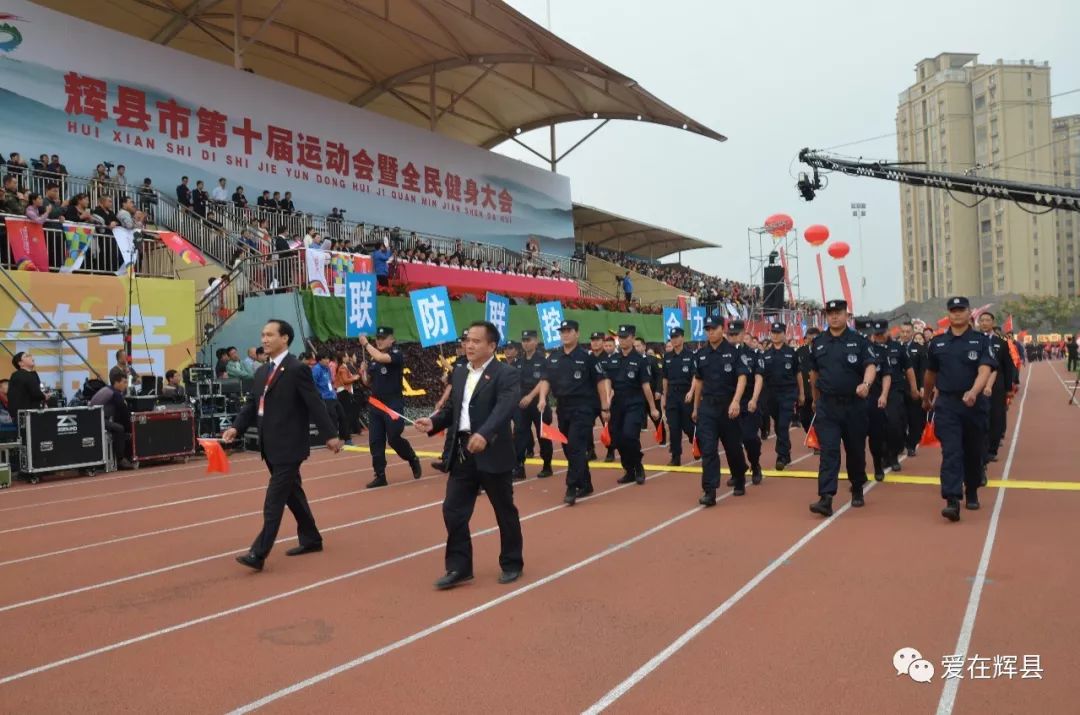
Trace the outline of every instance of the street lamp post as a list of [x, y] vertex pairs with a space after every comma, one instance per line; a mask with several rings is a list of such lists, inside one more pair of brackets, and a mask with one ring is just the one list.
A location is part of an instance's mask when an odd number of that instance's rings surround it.
[[865, 307], [865, 292], [866, 280], [864, 266], [862, 233], [861, 226], [861, 219], [866, 216], [866, 203], [851, 203], [852, 216], [856, 218], [858, 226], [858, 244], [860, 279], [859, 304]]

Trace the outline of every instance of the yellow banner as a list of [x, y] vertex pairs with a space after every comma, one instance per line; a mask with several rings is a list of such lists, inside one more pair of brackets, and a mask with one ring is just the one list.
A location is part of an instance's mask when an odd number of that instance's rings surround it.
[[[115, 362], [115, 351], [123, 347], [123, 335], [72, 338], [70, 346], [57, 340], [59, 335], [38, 330], [54, 328], [65, 333], [86, 333], [91, 320], [116, 318], [127, 321], [129, 286], [127, 277], [121, 277], [12, 271], [7, 274], [23, 292], [13, 289], [10, 280], [4, 279], [1, 285], [12, 292], [14, 300], [0, 292], [0, 330], [7, 354], [29, 350], [35, 357], [37, 371], [43, 383], [50, 387], [60, 386], [69, 399], [92, 374], [79, 353], [107, 380], [108, 371]], [[195, 347], [194, 283], [187, 280], [137, 278], [132, 288], [132, 365], [140, 376], [164, 376], [167, 369], [179, 369], [190, 363]]]

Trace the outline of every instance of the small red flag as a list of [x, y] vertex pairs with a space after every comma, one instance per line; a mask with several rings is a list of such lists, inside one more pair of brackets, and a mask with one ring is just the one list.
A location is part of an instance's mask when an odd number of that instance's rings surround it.
[[933, 419], [929, 417], [919, 442], [919, 446], [934, 447], [939, 447], [941, 446], [940, 442], [936, 436]]
[[811, 426], [807, 434], [804, 445], [811, 449], [820, 449], [820, 443], [815, 428]]
[[662, 420], [657, 423], [657, 425], [654, 434], [654, 438], [657, 444], [663, 443], [665, 437], [664, 432], [664, 424]]
[[699, 446], [697, 437], [695, 435], [692, 445], [692, 454], [695, 459], [701, 459], [701, 451]]
[[203, 448], [207, 457], [207, 468], [206, 473], [228, 473], [230, 469], [228, 458], [220, 442], [215, 439], [199, 439], [198, 441]]
[[568, 438], [553, 425], [541, 421], [541, 437], [548, 440], [562, 444], [568, 444]]
[[606, 423], [602, 429], [599, 437], [602, 444], [606, 447], [611, 447], [611, 439], [609, 427]]
[[400, 419], [401, 415], [387, 406], [387, 405], [380, 400], [372, 396], [368, 398], [368, 400], [370, 405], [385, 413], [395, 420]]

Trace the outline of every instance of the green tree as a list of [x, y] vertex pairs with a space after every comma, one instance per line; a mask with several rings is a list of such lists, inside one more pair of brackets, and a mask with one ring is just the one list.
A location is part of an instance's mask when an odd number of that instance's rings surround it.
[[1002, 310], [1005, 315], [1012, 315], [1018, 330], [1066, 332], [1073, 330], [1080, 322], [1080, 298], [1067, 296], [1021, 296], [1018, 300], [1006, 301], [1002, 304]]

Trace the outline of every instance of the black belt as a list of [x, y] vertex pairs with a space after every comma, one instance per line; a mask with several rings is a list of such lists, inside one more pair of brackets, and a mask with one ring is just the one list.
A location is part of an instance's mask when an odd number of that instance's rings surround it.
[[725, 405], [730, 403], [734, 397], [733, 393], [725, 395], [702, 395], [702, 401], [712, 405]]
[[822, 397], [838, 404], [849, 404], [859, 400], [865, 399], [853, 394], [847, 395], [836, 393], [825, 393]]

